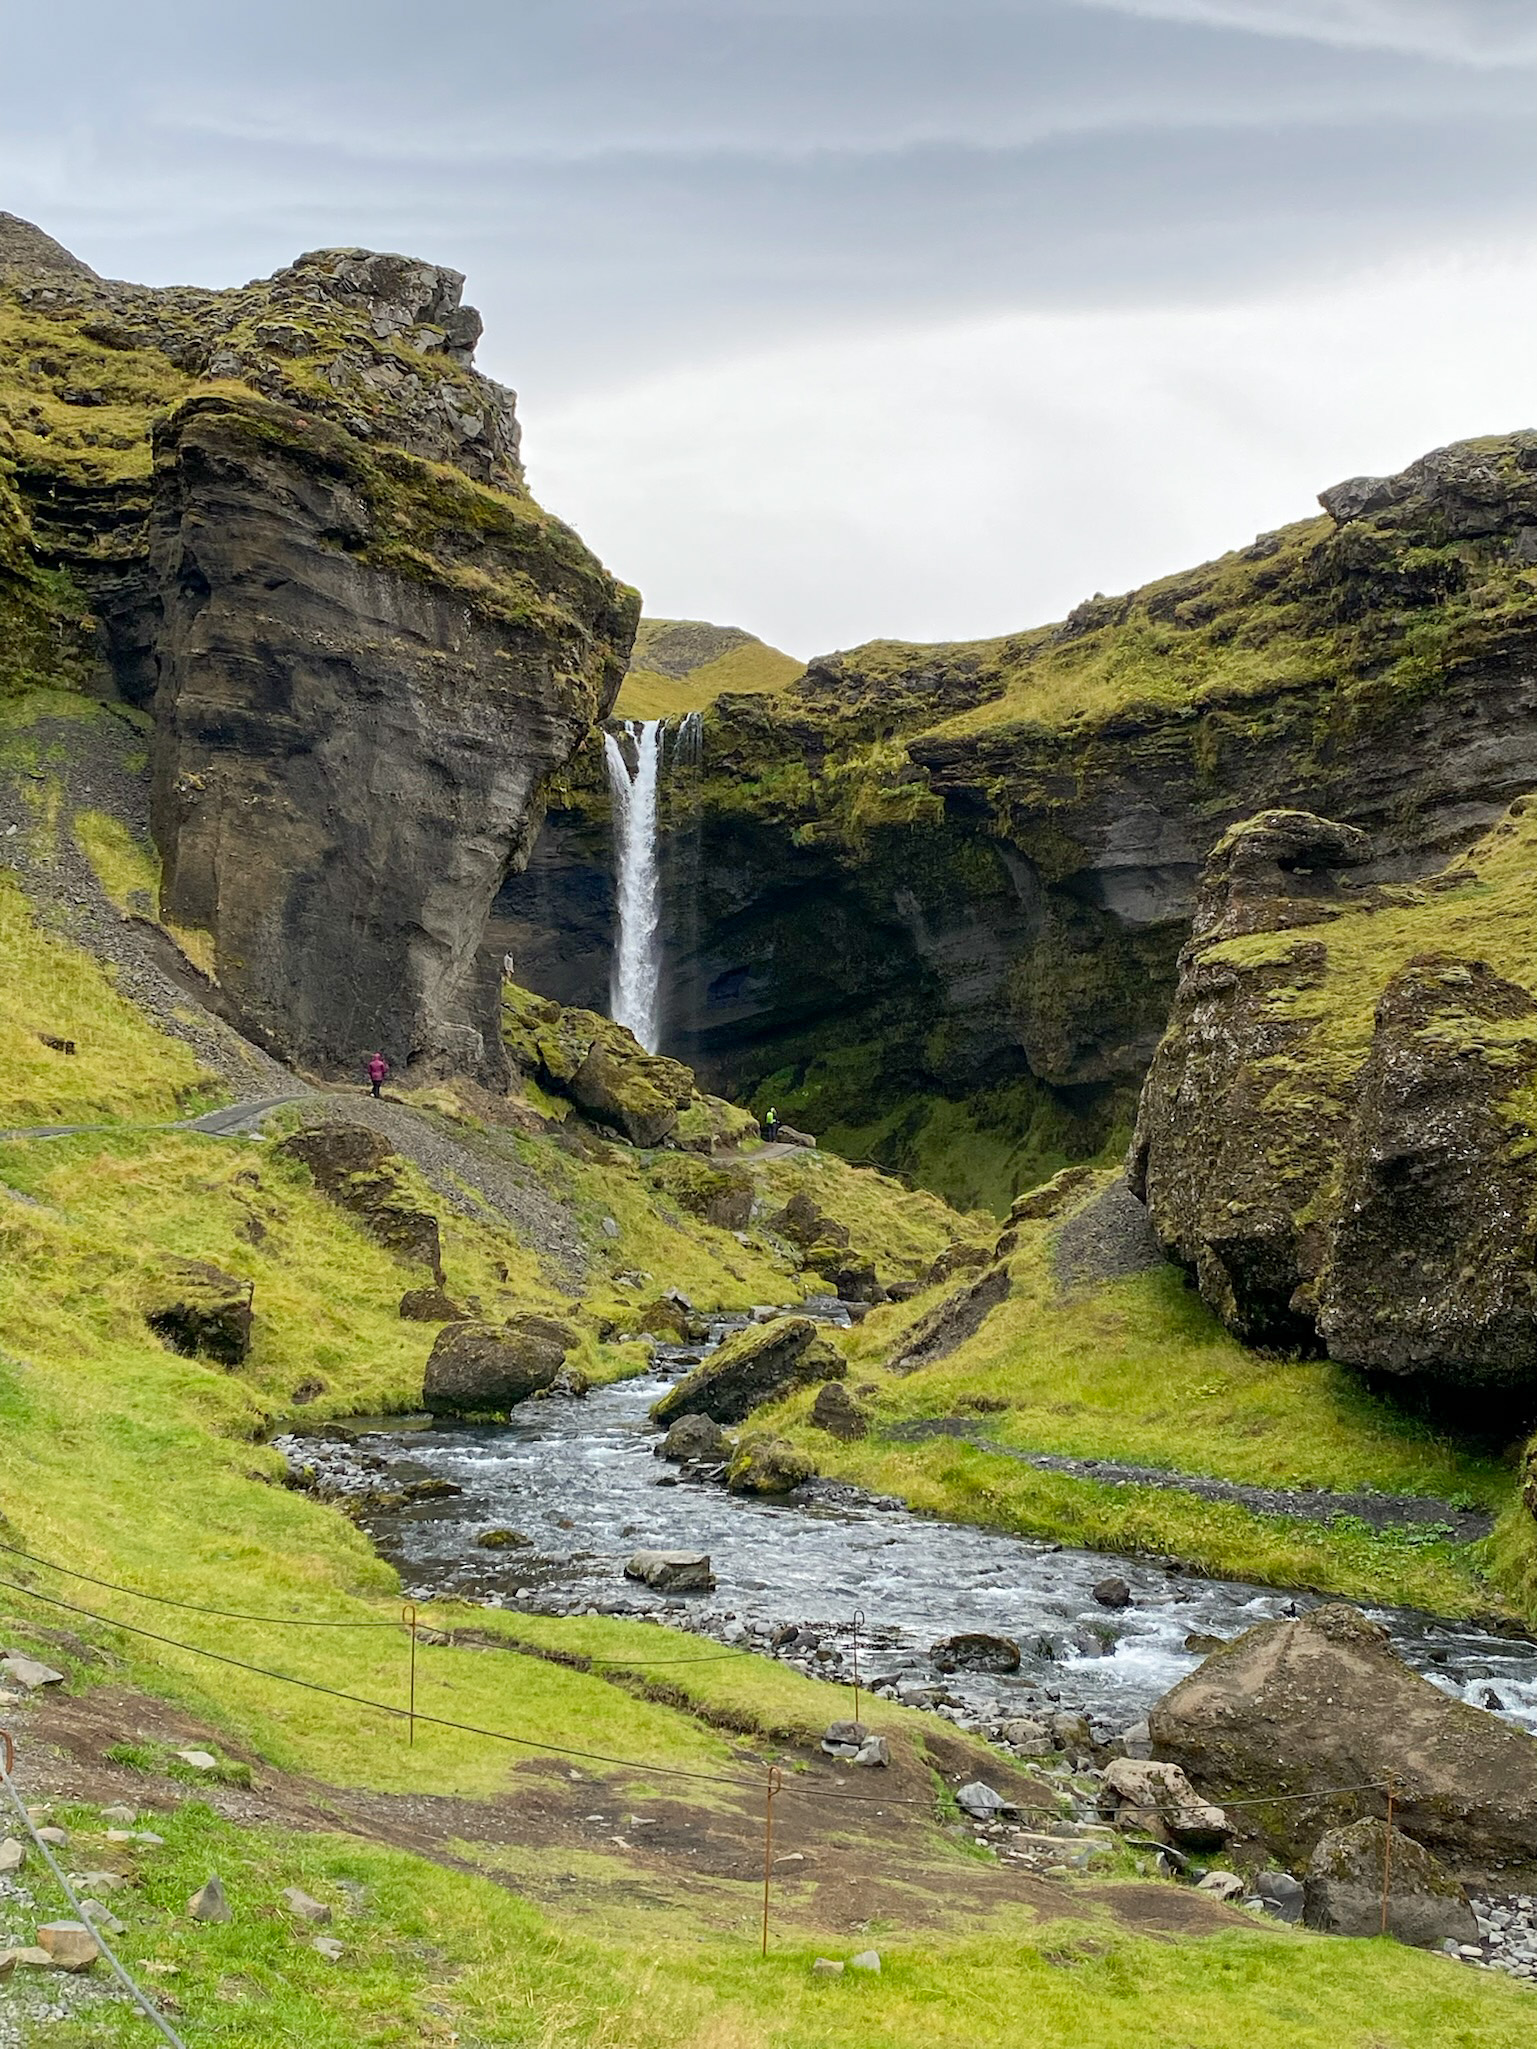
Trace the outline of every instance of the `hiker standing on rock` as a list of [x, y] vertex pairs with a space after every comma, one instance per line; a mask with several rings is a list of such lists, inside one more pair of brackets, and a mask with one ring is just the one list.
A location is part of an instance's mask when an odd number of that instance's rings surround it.
[[370, 1085], [371, 1095], [376, 1100], [380, 1099], [382, 1086], [390, 1071], [389, 1064], [381, 1053], [375, 1052], [369, 1059], [366, 1070]]
[[762, 1121], [761, 1130], [765, 1142], [772, 1144], [777, 1142], [779, 1134], [779, 1120], [776, 1108], [770, 1108]]

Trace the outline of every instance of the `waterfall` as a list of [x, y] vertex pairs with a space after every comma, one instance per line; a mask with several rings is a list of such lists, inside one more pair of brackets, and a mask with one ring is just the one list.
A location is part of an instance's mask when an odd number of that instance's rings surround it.
[[[664, 721], [626, 722], [624, 736], [605, 730], [605, 754], [614, 812], [618, 930], [611, 980], [610, 1008], [613, 1019], [630, 1030], [648, 1053], [657, 1051], [660, 1036], [661, 922], [657, 827], [658, 772]], [[636, 766], [632, 777], [626, 744], [634, 751]]]

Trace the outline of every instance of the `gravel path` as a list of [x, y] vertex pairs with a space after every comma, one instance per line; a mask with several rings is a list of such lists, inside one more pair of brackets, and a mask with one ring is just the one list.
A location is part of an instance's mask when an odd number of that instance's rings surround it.
[[948, 1417], [897, 1424], [889, 1434], [899, 1441], [915, 1442], [941, 1437], [967, 1442], [980, 1449], [1048, 1471], [1118, 1486], [1142, 1486], [1191, 1494], [1205, 1500], [1242, 1506], [1255, 1512], [1313, 1523], [1326, 1523], [1344, 1517], [1358, 1519], [1379, 1530], [1447, 1525], [1453, 1542], [1470, 1543], [1488, 1535], [1494, 1526], [1493, 1513], [1459, 1508], [1448, 1502], [1430, 1497], [1269, 1488], [1104, 1459], [1079, 1458], [1035, 1452], [1000, 1444], [969, 1418]]

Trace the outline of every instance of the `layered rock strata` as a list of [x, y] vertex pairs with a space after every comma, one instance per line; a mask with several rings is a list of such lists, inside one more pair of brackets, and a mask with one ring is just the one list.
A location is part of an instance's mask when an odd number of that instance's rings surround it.
[[632, 639], [639, 602], [527, 494], [513, 396], [472, 368], [480, 316], [462, 304], [460, 274], [413, 259], [358, 250], [314, 251], [272, 278], [227, 293], [106, 283], [23, 223], [0, 219], [0, 324], [11, 364], [0, 383], [0, 590], [13, 684], [91, 680], [153, 710], [154, 829], [165, 862], [162, 914], [217, 981], [241, 1028], [285, 1057], [324, 1074], [353, 1068], [373, 1049], [415, 1076], [456, 1070], [496, 1084], [507, 1074], [498, 1021], [499, 965], [481, 949], [490, 904], [537, 828], [543, 782], [613, 703]]

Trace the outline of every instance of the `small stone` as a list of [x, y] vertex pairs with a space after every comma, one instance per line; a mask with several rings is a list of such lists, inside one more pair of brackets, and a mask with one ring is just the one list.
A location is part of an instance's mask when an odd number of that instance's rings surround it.
[[283, 1889], [281, 1897], [292, 1912], [300, 1918], [316, 1925], [329, 1925], [333, 1918], [333, 1911], [330, 1906], [317, 1900], [296, 1885]]
[[156, 1848], [163, 1847], [165, 1839], [158, 1834], [148, 1831], [138, 1831], [129, 1839], [136, 1841], [145, 1847]]
[[1303, 1882], [1284, 1870], [1268, 1870], [1260, 1873], [1254, 1881], [1254, 1889], [1271, 1916], [1291, 1924], [1300, 1922], [1303, 1912], [1305, 1888]]
[[83, 1892], [92, 1894], [107, 1893], [125, 1888], [129, 1881], [119, 1873], [107, 1871], [97, 1871], [79, 1874], [73, 1877], [72, 1882], [77, 1892]]
[[879, 1735], [871, 1735], [866, 1738], [857, 1751], [852, 1760], [855, 1765], [863, 1767], [887, 1767], [891, 1763], [887, 1738]]
[[219, 1767], [219, 1759], [209, 1751], [198, 1749], [186, 1749], [175, 1752], [178, 1759], [192, 1768], [203, 1772], [216, 1771]]
[[68, 1830], [54, 1826], [45, 1826], [37, 1829], [36, 1833], [39, 1841], [53, 1847], [66, 1847], [70, 1839]]
[[955, 1795], [956, 1801], [963, 1812], [979, 1820], [993, 1820], [1005, 1813], [1016, 1811], [1011, 1803], [1007, 1801], [992, 1788], [981, 1781], [973, 1781], [960, 1788]]
[[1243, 1897], [1245, 1890], [1244, 1882], [1235, 1874], [1225, 1871], [1215, 1870], [1207, 1872], [1198, 1884], [1197, 1889], [1209, 1894], [1224, 1902], [1236, 1901]]
[[188, 1899], [187, 1913], [195, 1920], [212, 1923], [228, 1923], [234, 1919], [222, 1884], [217, 1875], [211, 1875], [203, 1887]]
[[64, 1674], [22, 1653], [13, 1652], [0, 1659], [0, 1674], [30, 1692], [46, 1686], [64, 1683]]
[[41, 1925], [37, 1932], [39, 1948], [46, 1952], [54, 1967], [73, 1973], [87, 1970], [101, 1955], [100, 1946], [91, 1928], [84, 1920], [62, 1920]]
[[491, 1550], [526, 1547], [531, 1540], [522, 1532], [506, 1527], [496, 1527], [481, 1532], [475, 1539], [476, 1547]]
[[26, 1846], [18, 1839], [9, 1837], [0, 1842], [0, 1875], [11, 1875], [24, 1868], [26, 1861]]
[[15, 1947], [0, 1953], [0, 1974], [18, 1966], [35, 1969], [55, 1969], [55, 1961], [49, 1950], [36, 1946]]
[[125, 1924], [113, 1914], [107, 1906], [94, 1898], [84, 1898], [80, 1904], [82, 1918], [94, 1929], [100, 1930], [110, 1937], [126, 1932]]
[[337, 1962], [345, 1955], [345, 1945], [339, 1940], [333, 1937], [320, 1936], [313, 1938], [310, 1946], [318, 1954], [329, 1961]]
[[600, 1228], [604, 1236], [610, 1240], [617, 1240], [621, 1235], [621, 1229], [617, 1220], [611, 1216], [604, 1216], [600, 1222]]
[[811, 1968], [812, 1975], [828, 1977], [843, 1975], [845, 1970], [844, 1962], [819, 1957], [814, 1959]]
[[138, 1819], [137, 1810], [123, 1803], [118, 1803], [105, 1807], [101, 1810], [103, 1820], [122, 1828], [128, 1828]]
[[866, 1972], [881, 1973], [881, 1958], [875, 1950], [867, 1950], [857, 1954], [850, 1959], [850, 1968]]
[[1132, 1592], [1128, 1583], [1121, 1577], [1109, 1577], [1095, 1584], [1092, 1590], [1092, 1598], [1100, 1605], [1109, 1609], [1124, 1609], [1132, 1605]]
[[635, 1552], [626, 1563], [624, 1573], [626, 1578], [638, 1581], [658, 1591], [673, 1592], [708, 1590], [714, 1586], [710, 1557], [706, 1554], [649, 1549]]

